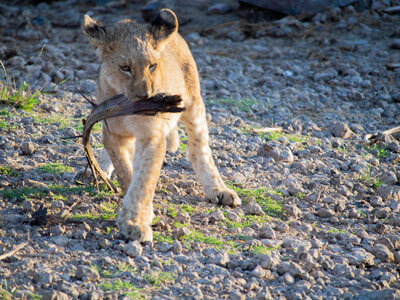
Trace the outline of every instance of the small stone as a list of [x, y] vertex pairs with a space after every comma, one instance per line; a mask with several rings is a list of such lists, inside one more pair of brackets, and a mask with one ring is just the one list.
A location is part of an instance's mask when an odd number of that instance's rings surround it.
[[304, 192], [304, 190], [300, 181], [293, 178], [286, 178], [282, 181], [282, 185], [284, 185], [289, 193], [290, 194], [294, 196], [298, 195], [299, 193], [303, 194]]
[[27, 200], [25, 200], [22, 204], [22, 210], [25, 211], [31, 211], [33, 210], [33, 206], [31, 201]]
[[265, 271], [262, 267], [258, 265], [258, 266], [255, 267], [251, 273], [254, 276], [258, 278], [264, 278], [265, 276]]
[[261, 292], [257, 295], [256, 300], [269, 300], [273, 299], [270, 293], [268, 288], [266, 287], [264, 287]]
[[319, 216], [323, 218], [329, 218], [335, 216], [335, 212], [332, 209], [328, 208], [322, 208], [317, 212], [318, 216]]
[[82, 82], [80, 87], [84, 93], [89, 94], [93, 93], [96, 89], [96, 82], [93, 80], [87, 79]]
[[354, 299], [371, 300], [381, 299], [390, 300], [394, 300], [399, 299], [400, 295], [400, 294], [397, 289], [387, 288], [386, 289], [380, 290], [371, 290], [369, 289], [361, 290], [358, 297]]
[[378, 196], [379, 196], [383, 199], [386, 200], [391, 197], [393, 192], [392, 191], [392, 187], [385, 184], [383, 184], [379, 186], [376, 192]]
[[272, 141], [265, 144], [260, 147], [257, 154], [268, 158], [272, 158], [276, 161], [281, 161], [291, 163], [294, 161], [294, 157], [292, 151], [287, 147], [277, 142]]
[[283, 281], [288, 285], [293, 285], [295, 283], [295, 279], [291, 274], [287, 273], [283, 275]]
[[171, 183], [169, 183], [166, 188], [168, 191], [174, 194], [178, 194], [180, 190], [179, 189], [175, 184]]
[[228, 213], [227, 211], [227, 217], [230, 221], [235, 222], [240, 222], [241, 220], [240, 216], [233, 212], [229, 211]]
[[217, 210], [212, 212], [209, 214], [209, 222], [213, 224], [214, 223], [225, 220], [225, 217], [222, 211], [221, 210]]
[[392, 40], [391, 45], [390, 43], [390, 48], [395, 49], [400, 49], [400, 39], [396, 39]]
[[60, 247], [64, 247], [67, 246], [70, 241], [70, 239], [64, 236], [56, 236], [52, 238], [53, 243]]
[[124, 249], [123, 249], [125, 253], [131, 257], [135, 258], [139, 256], [141, 256], [143, 249], [139, 241], [130, 241], [125, 245]]
[[396, 153], [400, 153], [400, 143], [396, 140], [392, 141], [387, 144], [387, 149]]
[[207, 263], [212, 264], [220, 265], [221, 266], [225, 266], [229, 261], [229, 256], [227, 252], [225, 251], [221, 251], [215, 255], [209, 256], [207, 262]]
[[200, 288], [196, 286], [195, 286], [192, 283], [188, 284], [187, 284], [183, 286], [185, 298], [197, 300], [203, 299], [204, 297]]
[[265, 215], [265, 213], [261, 207], [254, 199], [250, 199], [247, 204], [245, 208], [247, 214], [252, 215], [257, 215], [261, 216]]
[[55, 236], [59, 236], [63, 234], [65, 232], [65, 228], [62, 226], [60, 225], [56, 225], [50, 228], [51, 235]]
[[334, 122], [330, 127], [330, 131], [332, 132], [333, 136], [343, 138], [348, 138], [351, 136], [352, 132], [347, 124], [343, 122]]
[[64, 74], [60, 71], [56, 71], [52, 76], [52, 81], [58, 84], [64, 80], [65, 78]]
[[111, 247], [111, 243], [108, 239], [103, 237], [99, 237], [98, 242], [99, 246], [104, 249], [107, 249]]
[[21, 149], [24, 155], [31, 155], [35, 152], [35, 148], [32, 142], [28, 140], [24, 142], [23, 142], [21, 146]]
[[207, 11], [207, 15], [223, 15], [231, 11], [232, 9], [232, 8], [229, 4], [223, 3], [216, 3], [208, 8]]
[[190, 223], [191, 219], [189, 214], [187, 212], [181, 211], [179, 212], [178, 212], [176, 216], [175, 221], [182, 224], [186, 224]]
[[234, 290], [229, 294], [228, 299], [235, 300], [245, 300], [246, 298], [246, 296], [241, 293], [237, 290]]
[[87, 232], [84, 230], [80, 230], [78, 231], [74, 234], [74, 238], [77, 239], [82, 239], [82, 240], [86, 239], [87, 235]]
[[275, 239], [276, 237], [275, 231], [274, 231], [270, 225], [267, 225], [263, 227], [259, 230], [259, 237], [262, 238], [271, 239]]
[[181, 227], [175, 232], [175, 236], [176, 238], [180, 238], [182, 237], [190, 234], [190, 230], [186, 227]]
[[277, 265], [280, 263], [279, 258], [280, 257], [277, 257], [265, 254], [266, 255], [259, 255], [258, 258], [258, 263], [262, 268], [267, 269], [272, 269]]
[[357, 248], [353, 248], [351, 254], [346, 257], [349, 259], [349, 263], [357, 266], [364, 265], [369, 266], [373, 266], [374, 264], [374, 256], [365, 250], [366, 249], [355, 247]]
[[314, 76], [314, 80], [317, 81], [327, 81], [335, 78], [338, 76], [338, 72], [334, 69], [332, 68], [330, 68], [328, 69], [315, 74]]
[[86, 282], [87, 281], [96, 281], [100, 279], [100, 276], [98, 272], [93, 268], [85, 265], [81, 265], [77, 267], [77, 268], [75, 276], [79, 279]]
[[292, 250], [296, 250], [296, 252], [307, 252], [311, 249], [312, 245], [309, 241], [305, 240], [301, 240], [292, 238], [285, 238], [282, 243], [283, 248], [287, 248]]
[[53, 277], [50, 271], [41, 269], [37, 270], [39, 271], [36, 271], [33, 277], [33, 282], [43, 286], [44, 285], [49, 285], [52, 283], [53, 279]]
[[176, 240], [174, 240], [174, 242], [172, 244], [172, 250], [175, 254], [179, 254], [181, 253], [183, 249], [182, 244], [180, 241]]
[[55, 200], [51, 203], [51, 207], [54, 209], [63, 209], [64, 207], [64, 202], [61, 200]]
[[287, 204], [282, 206], [282, 210], [284, 211], [286, 216], [297, 219], [298, 218], [302, 215], [302, 211], [296, 206], [298, 205], [292, 204]]
[[70, 298], [68, 295], [60, 291], [52, 290], [44, 290], [41, 295], [42, 295], [42, 300], [69, 300]]
[[372, 250], [372, 254], [376, 257], [385, 262], [390, 262], [394, 261], [394, 256], [392, 252], [388, 249], [388, 247], [382, 244], [378, 244], [374, 246], [373, 245], [371, 252]]
[[382, 182], [389, 185], [393, 185], [397, 183], [398, 179], [395, 173], [391, 171], [387, 171], [385, 172], [379, 176], [381, 182]]
[[391, 211], [390, 207], [385, 207], [381, 208], [375, 208], [374, 211], [374, 215], [379, 219], [384, 219], [388, 217], [391, 213]]
[[40, 35], [37, 31], [30, 29], [22, 29], [17, 32], [17, 37], [20, 39], [28, 41], [36, 40], [40, 39]]
[[26, 61], [23, 57], [19, 56], [13, 56], [12, 58], [8, 59], [7, 63], [16, 68], [23, 68], [25, 66], [26, 62]]
[[170, 251], [171, 247], [172, 246], [168, 243], [164, 242], [159, 242], [156, 246], [157, 250], [161, 252], [166, 252]]

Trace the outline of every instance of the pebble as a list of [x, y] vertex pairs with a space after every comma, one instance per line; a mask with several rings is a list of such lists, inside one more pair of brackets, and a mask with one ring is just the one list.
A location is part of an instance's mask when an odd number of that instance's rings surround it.
[[261, 146], [258, 151], [258, 155], [260, 155], [268, 158], [272, 158], [276, 161], [279, 161], [291, 163], [294, 161], [294, 157], [292, 152], [288, 147], [276, 142], [270, 142]]
[[250, 199], [247, 204], [245, 208], [247, 214], [252, 215], [261, 215], [259, 216], [265, 215], [265, 213], [261, 207], [254, 199]]
[[164, 242], [159, 242], [156, 246], [157, 250], [161, 252], [166, 252], [170, 251], [171, 247], [172, 246], [168, 243]]
[[31, 211], [33, 210], [33, 206], [31, 201], [27, 200], [26, 200], [22, 202], [22, 207], [23, 211]]
[[85, 282], [90, 281], [98, 281], [100, 278], [98, 271], [91, 267], [85, 265], [81, 265], [77, 267], [76, 273], [75, 277]]
[[262, 238], [271, 239], [275, 239], [276, 237], [275, 231], [272, 229], [270, 225], [267, 225], [263, 227], [259, 230], [259, 237]]
[[51, 289], [53, 290], [44, 290], [41, 295], [42, 296], [41, 299], [44, 300], [69, 300], [70, 298], [68, 295], [60, 291], [55, 290]]
[[400, 39], [395, 39], [391, 41], [390, 47], [393, 49], [400, 49]]
[[317, 81], [326, 81], [331, 80], [337, 77], [338, 76], [338, 72], [334, 69], [332, 68], [330, 68], [315, 74], [314, 76], [314, 80]]
[[223, 251], [213, 256], [208, 257], [207, 262], [207, 263], [212, 264], [220, 265], [221, 266], [225, 266], [229, 261], [229, 256], [227, 252]]
[[394, 255], [388, 248], [388, 247], [382, 244], [378, 244], [371, 248], [371, 250], [373, 255], [379, 259], [385, 262], [390, 262], [394, 261]]
[[351, 136], [352, 132], [347, 124], [343, 122], [334, 122], [330, 127], [330, 131], [332, 132], [333, 136], [343, 138], [348, 138]]
[[139, 241], [131, 241], [127, 243], [126, 243], [123, 249], [124, 252], [131, 257], [135, 258], [142, 255], [143, 249]]
[[209, 15], [222, 15], [226, 14], [232, 10], [232, 8], [229, 4], [223, 3], [218, 3], [214, 4], [209, 7], [208, 8], [206, 13]]
[[317, 213], [319, 214], [317, 215], [323, 218], [330, 218], [334, 216], [335, 216], [335, 212], [332, 209], [328, 208], [323, 208], [319, 209]]
[[26, 65], [26, 61], [23, 57], [19, 56], [13, 56], [12, 58], [8, 59], [7, 63], [16, 68], [22, 68]]

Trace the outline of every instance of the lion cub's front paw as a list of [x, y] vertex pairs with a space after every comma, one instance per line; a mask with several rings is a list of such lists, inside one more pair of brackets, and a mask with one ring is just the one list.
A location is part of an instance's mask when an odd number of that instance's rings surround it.
[[217, 190], [213, 192], [213, 195], [211, 195], [210, 199], [212, 203], [227, 206], [236, 207], [241, 206], [241, 200], [234, 190], [226, 189], [224, 190]]
[[153, 237], [152, 230], [150, 224], [141, 224], [135, 223], [131, 213], [127, 212], [123, 207], [117, 218], [117, 226], [121, 233], [124, 237], [130, 240], [137, 240], [143, 243], [152, 243]]

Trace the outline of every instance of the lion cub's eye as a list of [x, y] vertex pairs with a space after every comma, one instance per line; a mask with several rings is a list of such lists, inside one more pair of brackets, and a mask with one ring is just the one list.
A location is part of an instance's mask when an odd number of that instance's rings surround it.
[[119, 66], [120, 70], [123, 72], [127, 73], [131, 73], [131, 70], [129, 65], [121, 65], [123, 66]]
[[149, 66], [149, 71], [152, 72], [154, 71], [157, 65], [156, 63]]

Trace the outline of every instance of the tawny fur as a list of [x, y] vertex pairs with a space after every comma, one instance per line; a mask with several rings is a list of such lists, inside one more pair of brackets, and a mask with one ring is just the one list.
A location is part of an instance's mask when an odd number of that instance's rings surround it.
[[[152, 241], [151, 223], [153, 215], [152, 200], [166, 150], [167, 137], [172, 148], [176, 148], [178, 136], [176, 130], [177, 122], [182, 121], [187, 129], [189, 158], [198, 177], [205, 188], [205, 197], [225, 205], [236, 206], [242, 204], [236, 193], [226, 187], [214, 163], [209, 145], [205, 108], [201, 95], [197, 67], [186, 42], [177, 32], [178, 24], [177, 18], [171, 10], [162, 9], [150, 25], [139, 24], [129, 20], [120, 21], [112, 28], [108, 28], [86, 15], [84, 21], [83, 30], [102, 62], [97, 87], [97, 101], [101, 102], [116, 94], [123, 94], [133, 101], [151, 96], [157, 93], [163, 93], [182, 96], [186, 110], [179, 114], [169, 114], [162, 117], [142, 116], [125, 116], [107, 120], [109, 131], [103, 125], [103, 143], [115, 169], [119, 181], [125, 195], [122, 208], [117, 219], [118, 228], [125, 237], [143, 242]], [[113, 169], [108, 166], [109, 175]]]

